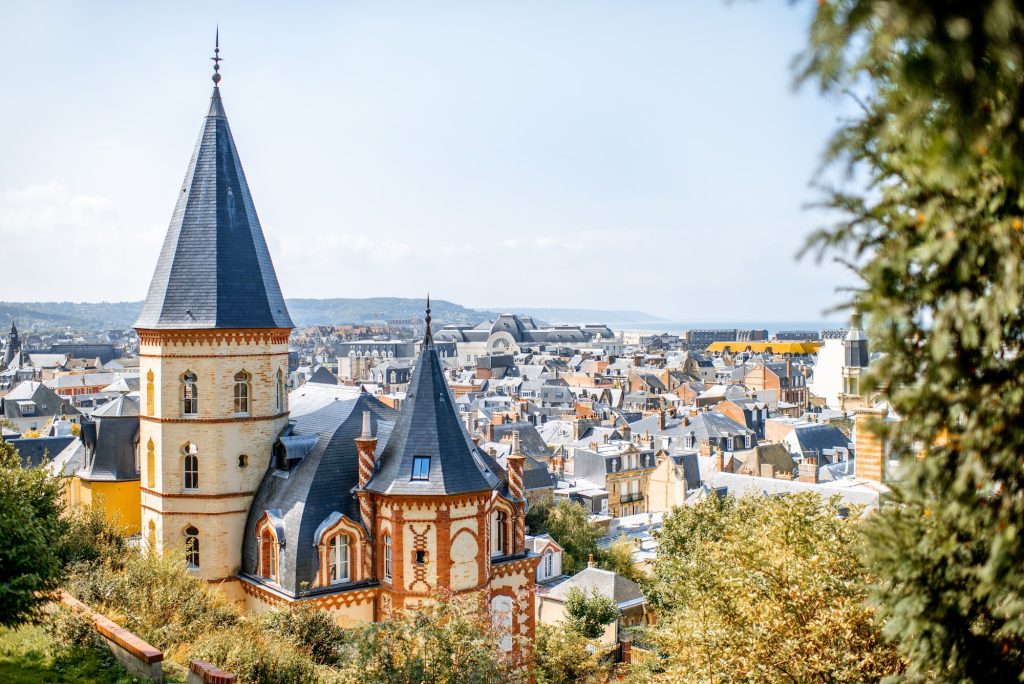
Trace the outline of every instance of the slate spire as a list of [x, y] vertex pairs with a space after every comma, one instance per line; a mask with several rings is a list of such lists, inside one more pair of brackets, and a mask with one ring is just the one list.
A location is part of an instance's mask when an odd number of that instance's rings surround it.
[[220, 78], [219, 29], [214, 55], [214, 85], [210, 106], [186, 174], [142, 311], [135, 328], [146, 329], [292, 328], [293, 324], [287, 310], [224, 110], [219, 87]]
[[[429, 332], [430, 317], [428, 304], [426, 320], [427, 332], [414, 369], [406, 398], [400, 406], [398, 418], [379, 459], [379, 468], [366, 486], [366, 490], [395, 495], [423, 495], [440, 496], [489, 491], [497, 488], [501, 482], [497, 473], [499, 466], [488, 461], [469, 437], [458, 415], [453, 397], [445, 379], [442, 364]], [[414, 459], [429, 457], [429, 470], [426, 478], [414, 477]]]

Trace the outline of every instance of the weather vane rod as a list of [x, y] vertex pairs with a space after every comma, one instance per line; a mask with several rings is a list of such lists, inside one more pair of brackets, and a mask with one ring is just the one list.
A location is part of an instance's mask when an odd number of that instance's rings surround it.
[[220, 70], [220, 66], [219, 62], [223, 59], [219, 55], [219, 24], [216, 30], [214, 55], [211, 59], [214, 63], [214, 73], [212, 77], [215, 87], [219, 87], [219, 83], [221, 79]]

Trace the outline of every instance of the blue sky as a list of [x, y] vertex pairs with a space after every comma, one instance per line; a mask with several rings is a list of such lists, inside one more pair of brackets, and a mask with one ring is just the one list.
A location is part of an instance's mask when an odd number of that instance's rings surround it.
[[223, 98], [283, 290], [292, 297], [433, 296], [479, 307], [543, 306], [641, 309], [675, 320], [811, 320], [842, 299], [834, 289], [850, 279], [837, 265], [794, 260], [804, 238], [824, 217], [805, 209], [826, 139], [849, 104], [820, 98], [811, 87], [794, 93], [790, 63], [805, 41], [811, 3], [698, 0], [387, 2], [0, 2], [0, 51], [4, 102], [0, 117], [0, 244], [32, 257], [6, 260], [2, 300], [130, 300], [143, 298], [208, 101], [214, 24], [221, 24]]

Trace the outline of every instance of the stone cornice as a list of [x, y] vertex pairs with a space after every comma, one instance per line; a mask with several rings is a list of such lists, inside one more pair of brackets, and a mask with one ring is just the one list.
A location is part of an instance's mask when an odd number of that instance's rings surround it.
[[181, 344], [220, 346], [258, 343], [287, 344], [291, 330], [290, 328], [265, 328], [170, 330], [159, 330], [136, 328], [140, 341], [140, 345], [152, 345]]

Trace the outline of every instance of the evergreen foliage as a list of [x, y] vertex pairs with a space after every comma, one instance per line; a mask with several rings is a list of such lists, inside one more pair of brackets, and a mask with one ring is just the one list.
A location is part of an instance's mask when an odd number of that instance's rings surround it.
[[[815, 81], [827, 92], [857, 92], [860, 111], [834, 135], [828, 159], [853, 173], [854, 190], [829, 189], [826, 204], [841, 213], [838, 223], [814, 235], [810, 248], [847, 261], [863, 281], [852, 299], [869, 317], [872, 344], [886, 355], [872, 367], [871, 378], [903, 420], [885, 432], [895, 454], [905, 461], [893, 503], [871, 522], [868, 552], [879, 581], [874, 596], [887, 623], [885, 632], [898, 642], [910, 665], [906, 681], [981, 682], [1023, 681], [1024, 663], [1024, 393], [1024, 194], [1024, 9], [1015, 0], [950, 0], [938, 1], [822, 0], [811, 28], [810, 46], [799, 64], [803, 79]], [[927, 452], [923, 461], [912, 457], [919, 448]]]
[[588, 593], [574, 587], [568, 592], [565, 605], [566, 623], [570, 629], [587, 639], [595, 639], [601, 636], [607, 626], [619, 617], [619, 609], [615, 602], [610, 598], [603, 595], [594, 587]]

